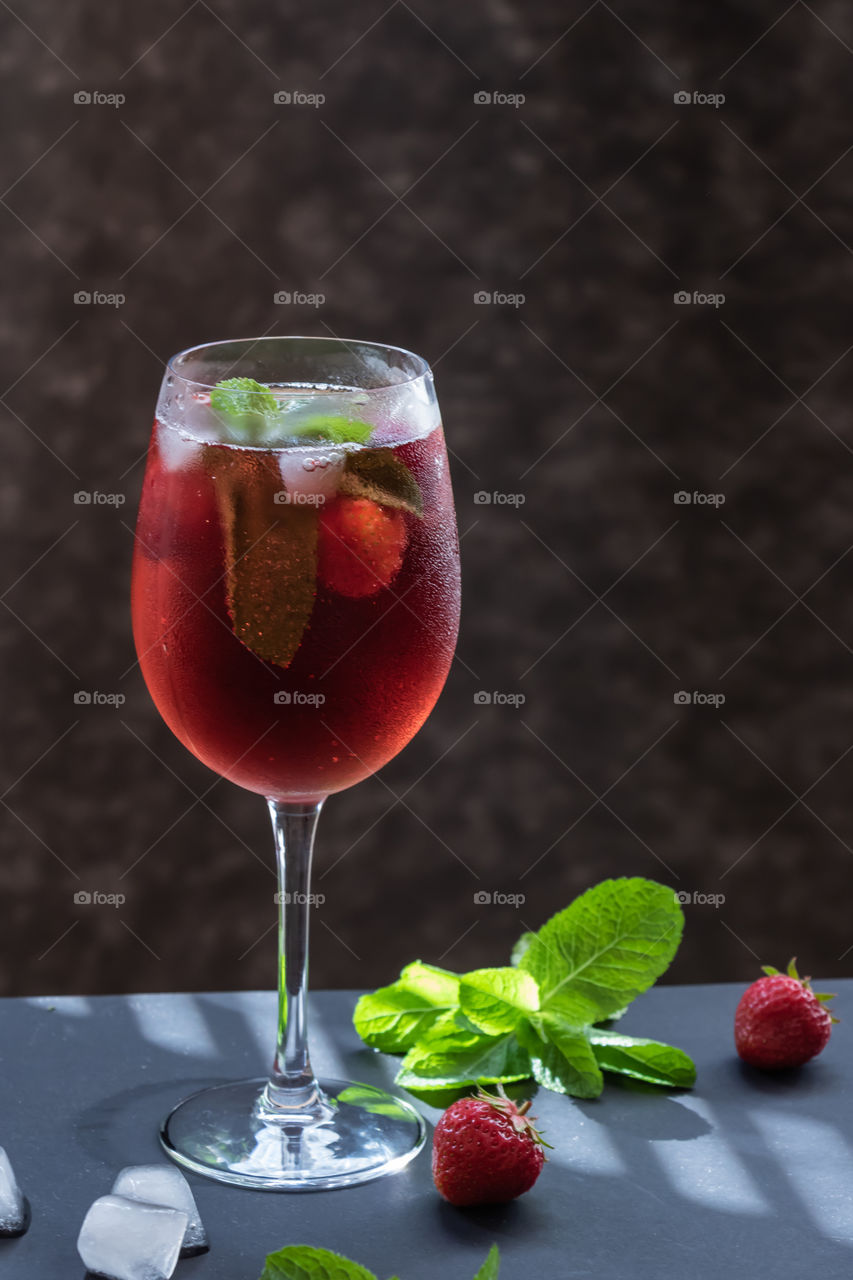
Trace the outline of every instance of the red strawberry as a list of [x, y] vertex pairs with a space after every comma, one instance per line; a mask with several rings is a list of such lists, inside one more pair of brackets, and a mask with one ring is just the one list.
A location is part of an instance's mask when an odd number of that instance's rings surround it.
[[832, 1023], [836, 1021], [824, 1006], [833, 996], [813, 993], [809, 978], [799, 979], [795, 961], [791, 960], [786, 975], [768, 966], [762, 969], [767, 976], [756, 981], [743, 993], [735, 1014], [735, 1045], [740, 1058], [753, 1066], [769, 1070], [798, 1067], [820, 1053], [829, 1041]]
[[406, 520], [400, 510], [381, 506], [368, 498], [340, 496], [321, 507], [318, 534], [318, 576], [325, 585], [345, 596], [355, 598], [371, 596], [392, 583], [401, 565], [407, 541]]
[[476, 1096], [460, 1099], [446, 1110], [434, 1128], [432, 1170], [436, 1188], [445, 1199], [457, 1206], [506, 1202], [528, 1191], [537, 1180], [545, 1159], [542, 1140], [527, 1113], [531, 1104], [528, 1100], [518, 1107], [499, 1086], [499, 1097], [479, 1089]]

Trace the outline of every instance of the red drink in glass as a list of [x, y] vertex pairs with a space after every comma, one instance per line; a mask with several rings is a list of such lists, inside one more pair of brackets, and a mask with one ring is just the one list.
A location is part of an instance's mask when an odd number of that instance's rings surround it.
[[[193, 441], [158, 421], [153, 434], [138, 520], [132, 597], [135, 642], [145, 680], [161, 715], [178, 738], [211, 769], [244, 788], [278, 800], [313, 799], [350, 787], [381, 767], [405, 746], [428, 716], [445, 681], [455, 646], [459, 611], [458, 548], [453, 504], [441, 426], [401, 444], [334, 449], [322, 445], [272, 449]], [[261, 625], [242, 639], [228, 600], [228, 560], [240, 557], [236, 572], [246, 569], [244, 590], [255, 597], [253, 615], [286, 608], [288, 591], [299, 598], [297, 620], [308, 613], [303, 633], [287, 666], [267, 659]], [[411, 475], [420, 494], [421, 513], [337, 490], [347, 460], [358, 454], [362, 463], [390, 454]], [[292, 564], [315, 534], [316, 525], [316, 577], [306, 603], [304, 575], [294, 582]]]

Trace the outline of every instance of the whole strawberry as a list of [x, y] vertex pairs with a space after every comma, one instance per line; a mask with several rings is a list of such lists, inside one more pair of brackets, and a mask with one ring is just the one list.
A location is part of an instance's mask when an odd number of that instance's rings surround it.
[[368, 498], [347, 496], [340, 496], [321, 507], [318, 530], [318, 574], [320, 581], [337, 593], [350, 598], [368, 597], [391, 585], [401, 566], [407, 542], [407, 529], [402, 511], [382, 506]]
[[809, 978], [800, 979], [796, 967], [796, 960], [791, 960], [786, 975], [769, 966], [762, 968], [766, 976], [754, 982], [742, 995], [735, 1014], [735, 1044], [739, 1056], [750, 1065], [767, 1070], [775, 1070], [800, 1066], [821, 1052], [830, 1038], [832, 1023], [837, 1021], [824, 1006], [834, 996], [812, 992]]
[[530, 1190], [538, 1177], [545, 1159], [542, 1139], [527, 1114], [531, 1103], [527, 1100], [519, 1108], [498, 1085], [500, 1095], [496, 1096], [479, 1089], [475, 1096], [461, 1099], [446, 1110], [434, 1128], [432, 1168], [435, 1185], [440, 1194], [453, 1205], [462, 1206], [506, 1202]]

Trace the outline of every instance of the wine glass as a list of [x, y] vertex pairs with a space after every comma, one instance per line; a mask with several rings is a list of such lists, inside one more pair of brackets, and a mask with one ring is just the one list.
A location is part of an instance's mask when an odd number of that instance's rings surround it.
[[431, 370], [423, 359], [397, 347], [327, 338], [268, 337], [199, 345], [170, 359], [158, 401], [137, 523], [132, 592], [134, 637], [142, 673], [162, 718], [185, 746], [214, 772], [267, 799], [274, 835], [279, 878], [279, 967], [278, 1038], [271, 1076], [208, 1088], [180, 1102], [161, 1125], [161, 1141], [173, 1160], [219, 1181], [266, 1189], [323, 1189], [362, 1182], [399, 1169], [415, 1156], [425, 1140], [424, 1122], [408, 1102], [370, 1086], [314, 1077], [308, 1053], [306, 993], [312, 847], [324, 799], [376, 772], [405, 746], [427, 718], [444, 684], [453, 655], [460, 613], [458, 543], [446, 452]]

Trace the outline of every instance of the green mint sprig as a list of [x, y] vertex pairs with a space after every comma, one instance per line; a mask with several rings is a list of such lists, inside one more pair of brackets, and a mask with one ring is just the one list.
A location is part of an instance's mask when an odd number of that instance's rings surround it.
[[[259, 1280], [378, 1280], [374, 1274], [358, 1264], [332, 1251], [313, 1247], [296, 1245], [289, 1246], [267, 1256], [265, 1268]], [[499, 1268], [499, 1251], [497, 1245], [493, 1245], [484, 1263], [473, 1280], [498, 1280]]]
[[387, 1053], [405, 1054], [395, 1082], [408, 1089], [426, 1093], [481, 1084], [509, 1083], [533, 1077], [542, 1087], [581, 1098], [595, 1098], [602, 1092], [604, 1070], [665, 1087], [691, 1087], [697, 1073], [690, 1057], [678, 1048], [651, 1039], [626, 1036], [600, 1024], [618, 1020], [636, 996], [651, 987], [673, 960], [682, 936], [684, 916], [673, 890], [644, 878], [622, 878], [603, 882], [587, 891], [536, 932], [523, 934], [512, 951], [512, 967], [477, 970], [460, 976], [417, 961], [405, 967], [397, 982], [359, 999], [354, 1014], [354, 1026], [366, 1044]]
[[288, 415], [285, 407], [266, 386], [249, 377], [236, 377], [221, 381], [211, 390], [210, 400], [211, 408], [223, 423], [231, 436], [236, 439], [256, 443], [263, 443], [283, 432], [291, 436], [335, 444], [352, 443], [365, 444], [374, 430], [370, 424], [340, 415], [315, 414], [301, 420], [294, 415]]

